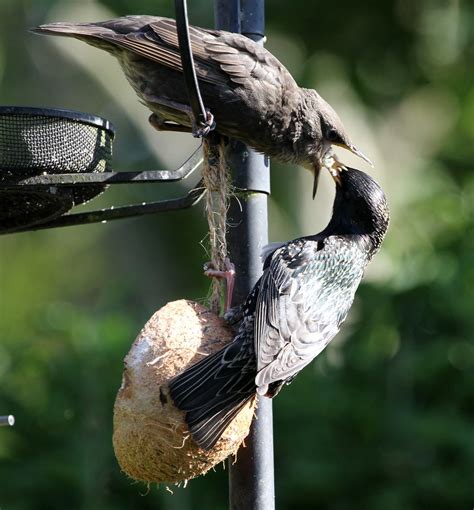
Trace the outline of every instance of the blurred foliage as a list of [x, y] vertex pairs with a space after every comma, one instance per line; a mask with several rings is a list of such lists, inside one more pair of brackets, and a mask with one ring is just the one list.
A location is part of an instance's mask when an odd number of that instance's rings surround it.
[[[275, 401], [276, 485], [278, 508], [306, 508], [383, 510], [456, 509], [473, 507], [474, 439], [471, 423], [474, 417], [474, 313], [474, 175], [472, 171], [474, 126], [473, 5], [465, 0], [402, 0], [334, 3], [274, 0], [267, 2], [268, 45], [304, 86], [317, 87], [337, 108], [357, 142], [364, 141], [377, 164], [374, 173], [389, 194], [393, 217], [390, 235], [360, 289], [351, 315], [338, 338]], [[138, 331], [156, 308], [176, 298], [204, 299], [208, 284], [199, 272], [206, 255], [201, 245], [207, 230], [199, 209], [109, 224], [5, 236], [0, 239], [0, 414], [15, 413], [16, 427], [0, 429], [0, 507], [5, 510], [80, 509], [224, 509], [227, 505], [226, 473], [221, 469], [174, 491], [134, 484], [121, 473], [114, 458], [111, 442], [113, 401], [121, 380], [122, 360]], [[2, 104], [46, 105], [89, 111], [113, 120], [118, 129], [115, 159], [119, 168], [135, 169], [174, 164], [190, 152], [186, 136], [163, 144], [146, 126], [146, 115], [107, 55], [75, 42], [40, 38], [27, 34], [28, 27], [63, 17], [89, 19], [134, 13], [173, 15], [172, 2], [157, 0], [105, 0], [101, 2], [64, 0], [0, 0], [0, 88]], [[305, 192], [309, 181], [302, 170], [272, 165], [271, 240], [285, 239], [315, 231], [315, 206]], [[104, 194], [90, 205], [94, 207], [152, 199], [162, 190], [134, 187]], [[211, 1], [190, 1], [190, 17], [195, 24], [213, 26]], [[170, 152], [162, 162], [155, 159], [159, 144]], [[319, 206], [329, 207], [323, 196]]]

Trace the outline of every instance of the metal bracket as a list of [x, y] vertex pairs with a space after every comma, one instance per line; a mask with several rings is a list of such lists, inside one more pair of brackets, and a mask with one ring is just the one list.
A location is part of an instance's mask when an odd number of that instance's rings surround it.
[[174, 182], [183, 180], [190, 176], [203, 162], [201, 147], [200, 145], [193, 154], [176, 170], [164, 170], [129, 172], [79, 173], [57, 174], [45, 174], [29, 177], [24, 177], [24, 175], [10, 175], [6, 178], [0, 177], [0, 188], [17, 189], [19, 188], [24, 189], [30, 186], [35, 187], [63, 186], [80, 185], [82, 186], [102, 184], [137, 184], [163, 182]]
[[14, 233], [37, 230], [102, 222], [104, 223], [113, 220], [129, 218], [160, 212], [164, 212], [173, 211], [190, 208], [198, 203], [204, 195], [206, 191], [201, 180], [198, 184], [189, 191], [184, 197], [140, 204], [109, 208], [81, 213], [68, 214], [51, 221], [34, 225], [29, 227], [16, 229]]
[[[95, 185], [100, 184], [138, 184], [158, 182], [174, 182], [184, 180], [195, 172], [203, 162], [201, 146], [176, 170], [165, 170], [134, 172], [115, 172], [75, 174], [50, 174], [27, 177], [9, 175], [9, 179], [0, 179], [0, 190], [21, 190], [26, 192], [54, 187], [63, 187]], [[35, 222], [24, 227], [10, 228], [0, 232], [0, 235], [52, 228], [94, 223], [134, 217], [142, 215], [190, 208], [198, 203], [206, 191], [201, 180], [183, 197], [159, 201], [123, 206], [63, 215], [49, 221]]]

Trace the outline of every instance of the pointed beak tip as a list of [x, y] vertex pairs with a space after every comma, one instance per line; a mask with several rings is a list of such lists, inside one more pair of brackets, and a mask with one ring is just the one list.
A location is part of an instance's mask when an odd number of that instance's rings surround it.
[[374, 164], [373, 163], [363, 152], [358, 149], [355, 146], [351, 145], [350, 147], [349, 145], [349, 150], [354, 154], [361, 158], [373, 168], [374, 168]]

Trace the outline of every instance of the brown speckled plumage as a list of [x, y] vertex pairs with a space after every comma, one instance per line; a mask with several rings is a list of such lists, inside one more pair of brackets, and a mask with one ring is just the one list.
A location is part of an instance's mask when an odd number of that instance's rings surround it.
[[[240, 34], [190, 27], [190, 35], [196, 70], [204, 102], [214, 115], [218, 132], [241, 140], [258, 151], [283, 161], [302, 165], [317, 174], [323, 165], [323, 158], [333, 143], [357, 152], [349, 138], [339, 117], [329, 104], [314, 90], [300, 88], [285, 67], [266, 49]], [[33, 32], [74, 37], [107, 51], [117, 58], [128, 80], [139, 97], [160, 120], [172, 121], [183, 126], [191, 126], [190, 112], [184, 84], [175, 23], [172, 19], [148, 16], [128, 16], [103, 22], [79, 24], [57, 23], [40, 26]]]

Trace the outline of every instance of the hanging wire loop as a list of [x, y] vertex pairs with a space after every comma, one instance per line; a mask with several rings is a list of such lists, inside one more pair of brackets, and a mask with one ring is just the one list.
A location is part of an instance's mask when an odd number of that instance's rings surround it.
[[177, 30], [184, 80], [188, 98], [196, 124], [193, 128], [193, 136], [198, 137], [207, 136], [215, 127], [214, 117], [210, 111], [206, 110], [201, 95], [195, 69], [190, 39], [186, 0], [175, 0], [176, 22]]

